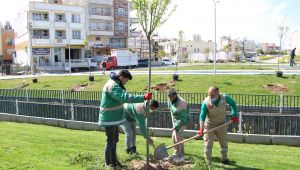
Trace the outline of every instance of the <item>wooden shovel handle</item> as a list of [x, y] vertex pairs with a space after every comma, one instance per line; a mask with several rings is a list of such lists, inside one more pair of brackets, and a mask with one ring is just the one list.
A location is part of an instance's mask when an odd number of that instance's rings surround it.
[[[198, 135], [196, 135], [192, 137], [182, 141], [174, 144], [170, 146], [166, 147], [166, 149], [168, 149], [173, 148], [173, 147], [183, 143], [187, 142], [196, 138], [200, 136]], [[214, 131], [218, 129], [226, 126], [232, 123], [232, 120], [231, 120], [227, 122], [219, 126], [218, 126], [206, 131], [205, 133], [208, 133]]]

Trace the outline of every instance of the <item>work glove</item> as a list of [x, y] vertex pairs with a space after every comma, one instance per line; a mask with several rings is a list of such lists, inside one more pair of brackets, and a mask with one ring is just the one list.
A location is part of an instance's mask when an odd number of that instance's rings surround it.
[[232, 119], [232, 124], [235, 124], [239, 122], [239, 118], [237, 117], [232, 117], [231, 121]]
[[152, 93], [151, 92], [147, 92], [144, 96], [144, 100], [148, 100], [152, 99]]
[[200, 128], [197, 134], [199, 137], [203, 136], [204, 129], [202, 128]]

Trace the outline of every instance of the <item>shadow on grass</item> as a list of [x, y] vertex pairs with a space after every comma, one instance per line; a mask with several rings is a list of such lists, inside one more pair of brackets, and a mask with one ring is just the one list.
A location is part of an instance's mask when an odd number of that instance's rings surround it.
[[227, 85], [231, 85], [233, 84], [229, 82], [225, 82], [223, 84]]
[[228, 161], [230, 162], [229, 165], [225, 165], [221, 164], [221, 161], [219, 157], [213, 157], [212, 160], [213, 160], [212, 167], [210, 168], [214, 169], [214, 167], [219, 168], [221, 168], [227, 170], [262, 170], [258, 168], [253, 168], [237, 165], [237, 162], [233, 160]]

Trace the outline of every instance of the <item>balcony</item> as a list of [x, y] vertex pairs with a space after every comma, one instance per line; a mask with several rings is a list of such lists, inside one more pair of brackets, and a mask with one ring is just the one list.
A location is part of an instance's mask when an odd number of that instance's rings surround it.
[[90, 0], [90, 3], [100, 4], [107, 5], [111, 5], [112, 7], [113, 3], [113, 0]]
[[55, 22], [54, 25], [55, 28], [66, 28], [67, 27], [67, 23], [65, 22]]
[[107, 43], [102, 41], [93, 41], [95, 42], [91, 41], [88, 43], [89, 48], [90, 47], [97, 48], [104, 48], [108, 47]]
[[91, 13], [93, 14], [90, 14], [90, 18], [92, 19], [101, 20], [114, 20], [114, 17], [111, 15], [99, 15], [95, 13]]
[[91, 35], [106, 35], [113, 36], [114, 34], [114, 32], [112, 31], [91, 31]]
[[43, 39], [39, 38], [33, 38], [32, 40], [32, 44], [33, 46], [46, 45], [50, 45], [51, 43], [50, 38], [49, 40], [49, 36], [48, 38], [44, 37]]
[[138, 31], [134, 31], [130, 32], [129, 36], [132, 37], [139, 37], [140, 36], [140, 32]]
[[124, 43], [110, 43], [110, 48], [126, 48], [126, 44]]
[[30, 22], [32, 27], [35, 28], [35, 27], [44, 28], [49, 28], [50, 26], [50, 22], [46, 20], [44, 21], [39, 21], [31, 20]]
[[138, 22], [138, 18], [130, 18], [130, 24], [137, 24]]

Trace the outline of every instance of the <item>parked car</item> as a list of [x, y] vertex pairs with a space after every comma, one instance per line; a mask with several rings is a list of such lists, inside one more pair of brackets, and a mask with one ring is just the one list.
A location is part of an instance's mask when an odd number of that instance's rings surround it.
[[138, 61], [138, 67], [148, 67], [148, 59], [141, 59], [139, 60]]
[[163, 58], [162, 61], [162, 63], [160, 64], [165, 65], [174, 65], [174, 62], [166, 58]]

